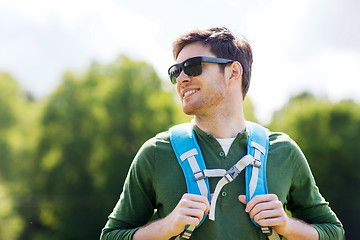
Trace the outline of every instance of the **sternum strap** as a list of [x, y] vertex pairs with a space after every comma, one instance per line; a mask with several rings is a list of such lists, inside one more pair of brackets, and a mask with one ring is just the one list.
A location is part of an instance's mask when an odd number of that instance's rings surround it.
[[213, 197], [212, 196], [210, 207], [209, 219], [211, 220], [215, 220], [215, 211], [217, 199], [221, 191], [221, 190], [227, 183], [232, 182], [245, 167], [254, 162], [254, 158], [250, 155], [246, 155], [237, 162], [233, 167], [228, 170], [225, 174], [219, 181], [216, 186]]

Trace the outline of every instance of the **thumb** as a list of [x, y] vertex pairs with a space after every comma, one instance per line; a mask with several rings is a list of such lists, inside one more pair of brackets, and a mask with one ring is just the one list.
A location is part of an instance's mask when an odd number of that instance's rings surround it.
[[239, 195], [239, 198], [238, 196], [239, 201], [243, 203], [244, 204], [246, 204], [246, 195]]

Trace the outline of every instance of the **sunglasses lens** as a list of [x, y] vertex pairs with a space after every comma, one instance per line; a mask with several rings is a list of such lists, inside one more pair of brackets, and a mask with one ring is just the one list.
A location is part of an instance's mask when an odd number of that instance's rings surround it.
[[197, 76], [201, 74], [202, 72], [202, 62], [200, 58], [192, 58], [194, 59], [190, 59], [186, 61], [185, 61], [183, 66], [185, 74], [187, 74], [189, 76]]
[[201, 57], [197, 57], [186, 60], [185, 62], [171, 66], [168, 72], [170, 79], [173, 84], [176, 84], [176, 81], [180, 74], [183, 69], [184, 71], [184, 73], [189, 76], [197, 76], [201, 74], [202, 72], [202, 61]]
[[181, 68], [177, 65], [175, 65], [170, 68], [168, 74], [169, 72], [170, 79], [173, 84], [176, 84], [176, 80], [178, 76], [179, 76], [181, 72]]

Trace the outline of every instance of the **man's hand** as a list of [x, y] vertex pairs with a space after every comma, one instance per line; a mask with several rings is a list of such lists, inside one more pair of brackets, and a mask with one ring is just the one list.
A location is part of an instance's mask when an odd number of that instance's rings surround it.
[[209, 201], [206, 197], [198, 195], [190, 194], [184, 194], [175, 208], [168, 216], [164, 218], [149, 224], [137, 230], [134, 235], [132, 239], [158, 239], [156, 240], [164, 239], [168, 239], [172, 237], [180, 234], [184, 230], [186, 225], [198, 225], [201, 221], [204, 215], [204, 213], [208, 214], [210, 207]]
[[288, 240], [295, 239], [314, 239], [314, 240], [318, 239], [318, 234], [315, 228], [308, 224], [299, 220], [289, 217], [286, 213], [283, 207], [282, 203], [275, 194], [266, 194], [262, 195], [258, 195], [253, 198], [246, 204], [246, 195], [239, 195], [239, 200], [246, 205], [245, 211], [249, 213], [251, 218], [257, 223], [261, 226], [271, 226], [279, 234], [285, 236]]
[[239, 200], [246, 205], [246, 206], [245, 211], [249, 213], [251, 218], [257, 223], [261, 226], [272, 226], [277, 233], [282, 234], [287, 226], [289, 216], [285, 212], [282, 203], [275, 194], [266, 194], [262, 195], [258, 195], [253, 198], [246, 204], [246, 195], [239, 195]]
[[191, 194], [184, 194], [183, 196], [175, 208], [164, 220], [166, 220], [169, 227], [171, 227], [173, 232], [175, 233], [174, 236], [180, 234], [184, 229], [186, 225], [193, 225], [197, 226], [201, 221], [205, 212], [207, 215], [210, 209], [210, 205], [207, 198], [203, 196]]

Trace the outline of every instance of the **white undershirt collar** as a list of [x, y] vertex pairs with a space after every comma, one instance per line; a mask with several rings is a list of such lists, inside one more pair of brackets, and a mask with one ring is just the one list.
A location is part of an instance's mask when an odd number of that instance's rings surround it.
[[222, 148], [225, 154], [226, 157], [232, 144], [235, 139], [235, 137], [233, 138], [216, 138], [217, 142], [218, 141]]

